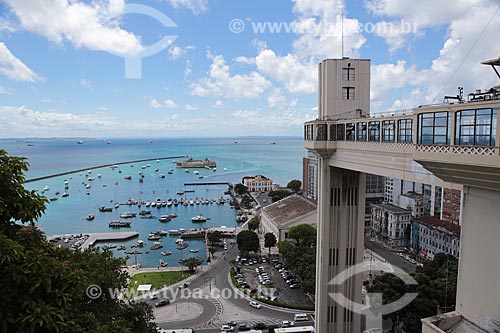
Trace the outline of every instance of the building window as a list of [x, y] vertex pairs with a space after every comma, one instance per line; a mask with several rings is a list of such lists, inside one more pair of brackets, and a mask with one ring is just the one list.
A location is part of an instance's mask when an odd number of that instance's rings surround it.
[[330, 127], [329, 140], [331, 141], [335, 141], [337, 140], [336, 129], [337, 128], [335, 124], [331, 124]]
[[345, 124], [337, 124], [337, 139], [338, 141], [342, 141], [345, 140]]
[[360, 122], [358, 123], [357, 124], [357, 141], [366, 141], [367, 139], [367, 126], [366, 122]]
[[342, 71], [342, 80], [345, 81], [354, 81], [355, 79], [355, 69], [350, 67], [346, 68], [343, 68]]
[[346, 140], [349, 141], [354, 141], [355, 139], [355, 124], [353, 123], [347, 123], [346, 126]]
[[467, 110], [456, 112], [456, 124], [455, 145], [495, 146], [496, 142], [496, 128], [497, 110], [489, 109], [480, 109], [478, 110]]
[[368, 140], [371, 141], [380, 141], [380, 122], [378, 121], [373, 121], [369, 122], [369, 133]]
[[354, 92], [355, 88], [353, 87], [343, 87], [342, 90], [342, 98], [345, 100], [354, 100], [355, 98]]
[[394, 142], [395, 140], [395, 121], [393, 120], [387, 120], [382, 122], [382, 141], [387, 142]]
[[449, 127], [450, 129], [450, 117], [448, 112], [436, 112], [432, 113], [424, 113], [418, 115], [418, 136], [417, 140], [419, 144], [449, 144], [450, 134]]
[[326, 141], [327, 139], [327, 125], [325, 124], [320, 124], [316, 126], [316, 141]]
[[413, 130], [412, 132], [413, 126], [413, 119], [403, 119], [398, 121], [398, 142], [406, 142], [410, 143], [413, 142]]

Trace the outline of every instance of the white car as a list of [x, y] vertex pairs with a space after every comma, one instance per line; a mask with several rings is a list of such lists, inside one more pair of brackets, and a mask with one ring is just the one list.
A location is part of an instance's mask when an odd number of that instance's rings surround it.
[[294, 325], [294, 323], [295, 322], [286, 320], [281, 322], [281, 327], [284, 328], [293, 327]]
[[223, 325], [221, 328], [221, 332], [230, 332], [234, 331], [234, 327], [227, 325]]
[[148, 297], [152, 300], [154, 300], [158, 299], [158, 296], [155, 292], [154, 294], [152, 294]]
[[252, 301], [248, 304], [252, 307], [257, 308], [255, 309], [259, 309], [261, 308], [261, 304], [255, 301]]

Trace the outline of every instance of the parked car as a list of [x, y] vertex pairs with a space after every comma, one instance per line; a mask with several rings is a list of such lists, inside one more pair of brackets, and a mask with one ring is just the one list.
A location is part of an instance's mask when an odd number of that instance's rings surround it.
[[292, 327], [294, 326], [294, 322], [292, 321], [285, 320], [281, 322], [281, 327], [283, 328]]
[[261, 304], [255, 301], [252, 301], [248, 304], [252, 307], [257, 308], [255, 309], [259, 309], [261, 308]]
[[238, 326], [238, 330], [241, 331], [247, 331], [252, 329], [253, 327], [252, 325], [245, 323], [240, 323]]
[[171, 303], [170, 302], [168, 299], [164, 299], [162, 300], [161, 300], [155, 303], [155, 307], [158, 307], [156, 308], [160, 307], [165, 306]]
[[223, 325], [221, 328], [221, 332], [230, 332], [234, 331], [234, 327], [232, 326], [227, 325]]
[[259, 322], [255, 324], [254, 327], [255, 330], [260, 330], [267, 329], [267, 325], [261, 322]]
[[231, 326], [236, 326], [237, 324], [236, 322], [232, 321], [228, 321], [224, 323], [224, 325]]

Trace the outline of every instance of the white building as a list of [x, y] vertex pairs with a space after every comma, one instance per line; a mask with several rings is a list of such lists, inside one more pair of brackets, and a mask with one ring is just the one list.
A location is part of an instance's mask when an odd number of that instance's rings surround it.
[[316, 227], [317, 221], [317, 207], [315, 203], [297, 194], [293, 194], [263, 208], [261, 212], [261, 219], [260, 228], [264, 233], [271, 232], [276, 236], [277, 241], [282, 241], [288, 239], [288, 232], [291, 227], [301, 224], [308, 224]]
[[376, 204], [372, 206], [372, 219], [371, 234], [378, 239], [390, 246], [405, 247], [410, 244], [411, 224], [411, 211], [389, 204]]
[[253, 192], [265, 192], [273, 190], [273, 183], [272, 179], [266, 177], [261, 175], [257, 175], [254, 177], [244, 177], [242, 180], [243, 185], [247, 187], [248, 191]]
[[409, 192], [399, 196], [399, 207], [406, 209], [411, 211], [411, 215], [415, 217], [419, 217], [424, 215], [424, 211], [423, 194], [418, 193], [414, 192]]

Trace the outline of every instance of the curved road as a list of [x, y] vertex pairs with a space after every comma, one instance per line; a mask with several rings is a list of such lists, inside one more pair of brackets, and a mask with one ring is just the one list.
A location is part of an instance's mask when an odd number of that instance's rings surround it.
[[[229, 280], [229, 270], [231, 266], [230, 262], [237, 257], [238, 251], [236, 244], [231, 244], [228, 249], [216, 263], [212, 265], [208, 271], [204, 272], [192, 280], [187, 288], [192, 292], [199, 289], [208, 288], [209, 284], [212, 291], [216, 288], [221, 291], [221, 295], [235, 295], [234, 289]], [[158, 321], [161, 328], [168, 329], [175, 329], [187, 327], [195, 327], [210, 324], [214, 327], [214, 322], [218, 321], [222, 309], [221, 304], [217, 299], [196, 297], [185, 299], [177, 300], [169, 295], [180, 295], [175, 293], [181, 291], [171, 288], [166, 292], [165, 296], [173, 300], [170, 305], [171, 307], [184, 302], [197, 303], [203, 307], [203, 313], [195, 318], [181, 321], [163, 322], [159, 317]], [[302, 311], [284, 309], [272, 308], [262, 303], [261, 309], [255, 309], [249, 305], [250, 300], [239, 295], [235, 297], [230, 297], [224, 298], [226, 308], [228, 305], [255, 315], [252, 321], [257, 321], [266, 319], [270, 319], [275, 322], [282, 320], [293, 320], [294, 314]], [[148, 299], [144, 301], [154, 306], [155, 301]], [[207, 332], [212, 330], [207, 328]], [[224, 290], [230, 290], [230, 293]]]

